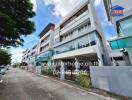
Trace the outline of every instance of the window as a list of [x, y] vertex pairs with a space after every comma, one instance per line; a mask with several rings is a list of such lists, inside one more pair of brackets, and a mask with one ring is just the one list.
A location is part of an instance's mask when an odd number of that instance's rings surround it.
[[50, 36], [47, 36], [46, 38], [41, 41], [41, 43], [47, 42], [49, 40]]
[[80, 48], [88, 47], [89, 45], [89, 39], [87, 34], [86, 36], [82, 37], [81, 38], [76, 40], [78, 50]]
[[118, 24], [118, 30], [120, 34], [122, 34], [126, 35], [131, 34], [132, 36], [132, 16], [128, 16], [130, 17], [125, 18], [122, 20], [117, 22]]
[[94, 32], [89, 34], [90, 40], [91, 47], [93, 45], [96, 45], [95, 34]]
[[79, 28], [78, 27], [78, 32], [80, 32], [84, 31], [85, 27], [85, 25], [83, 26]]
[[73, 36], [73, 32], [74, 31], [70, 32], [69, 33], [62, 36], [59, 37], [61, 37], [61, 41], [62, 41], [72, 36]]
[[48, 48], [49, 46], [49, 44], [46, 45], [40, 48], [40, 52], [41, 52]]
[[75, 19], [80, 16], [85, 12], [88, 10], [88, 6], [87, 5], [84, 7], [74, 15], [63, 23], [60, 27], [61, 29], [67, 25]]
[[91, 27], [90, 17], [89, 20], [87, 24], [85, 25], [85, 29], [89, 28], [90, 27]]
[[74, 41], [67, 43], [63, 45], [56, 48], [55, 49], [55, 54], [57, 54], [69, 51], [75, 50], [75, 41]]
[[112, 41], [111, 43], [110, 41], [111, 48], [114, 49], [118, 49], [119, 47], [117, 41]]
[[85, 24], [79, 28], [78, 27], [78, 32], [82, 32], [90, 27], [91, 25], [90, 18], [88, 22], [88, 23]]
[[123, 57], [114, 57], [113, 59], [117, 61], [122, 60], [123, 60]]
[[77, 49], [78, 49], [90, 46], [91, 44], [91, 46], [96, 45], [96, 41], [95, 36], [96, 38], [96, 33], [95, 32], [91, 32], [91, 33], [79, 38], [80, 39], [77, 39], [62, 45], [63, 46], [59, 46], [55, 48], [55, 54], [58, 54], [70, 51]]

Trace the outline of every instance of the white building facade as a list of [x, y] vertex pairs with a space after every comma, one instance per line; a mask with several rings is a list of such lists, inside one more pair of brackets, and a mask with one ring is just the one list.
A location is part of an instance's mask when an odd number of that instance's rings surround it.
[[107, 51], [106, 42], [101, 25], [101, 24], [96, 14], [96, 12], [91, 1], [90, 0], [86, 0], [81, 3], [74, 9], [61, 21], [57, 24], [55, 29], [54, 46], [54, 55], [52, 58], [53, 62], [60, 62], [61, 64], [60, 68], [65, 67], [67, 70], [69, 66], [62, 66], [67, 62], [73, 62], [76, 64], [73, 66], [75, 70], [82, 69], [83, 69], [83, 65], [79, 65], [79, 63], [88, 63], [92, 66], [99, 66], [108, 65], [112, 64], [110, 62], [109, 56]]
[[40, 41], [38, 49], [38, 54], [36, 56], [36, 65], [38, 65], [38, 66], [42, 64], [45, 64], [46, 66], [46, 64], [51, 62], [51, 58], [53, 54], [53, 50], [54, 38], [54, 29], [55, 25], [51, 23], [49, 23], [40, 34], [39, 37], [40, 37]]
[[26, 62], [25, 63], [29, 62], [30, 52], [30, 50], [28, 48], [27, 50], [23, 52], [22, 61], [22, 62]]

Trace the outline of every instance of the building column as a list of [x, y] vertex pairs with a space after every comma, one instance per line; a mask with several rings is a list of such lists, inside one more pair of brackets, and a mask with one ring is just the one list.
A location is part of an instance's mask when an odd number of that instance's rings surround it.
[[96, 50], [97, 48], [97, 54], [99, 66], [104, 66], [103, 61], [102, 54], [100, 49], [98, 45], [97, 46]]
[[52, 60], [52, 67], [56, 67], [55, 64], [55, 60]]
[[131, 67], [132, 63], [132, 47], [130, 47], [129, 49], [128, 47], [128, 52], [130, 64]]
[[88, 7], [89, 11], [88, 9], [89, 12], [91, 24], [91, 27], [94, 27], [95, 25], [94, 18], [90, 16], [93, 16], [92, 9], [92, 8], [91, 4], [92, 6], [91, 2], [91, 0], [89, 4], [88, 2]]
[[61, 59], [60, 64], [61, 65], [60, 72], [60, 78], [61, 80], [65, 80], [65, 68], [64, 63]]
[[49, 67], [53, 66], [51, 64], [51, 59], [47, 61], [47, 63], [48, 67]]
[[79, 60], [75, 57], [75, 70], [78, 70], [80, 68], [80, 64]]

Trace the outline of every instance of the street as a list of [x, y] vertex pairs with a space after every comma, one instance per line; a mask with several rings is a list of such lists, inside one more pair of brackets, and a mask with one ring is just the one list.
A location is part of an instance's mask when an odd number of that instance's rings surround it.
[[47, 77], [41, 77], [31, 73], [20, 69], [15, 69], [11, 68], [7, 73], [6, 76], [7, 80], [7, 84], [4, 84], [0, 85], [0, 100], [104, 100], [103, 98], [90, 94], [87, 92], [82, 91], [79, 89], [77, 89], [72, 86], [57, 80]]

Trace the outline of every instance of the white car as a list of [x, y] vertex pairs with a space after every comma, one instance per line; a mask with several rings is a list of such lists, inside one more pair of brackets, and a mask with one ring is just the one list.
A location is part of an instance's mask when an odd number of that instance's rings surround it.
[[0, 74], [5, 75], [3, 74], [7, 74], [6, 73], [7, 68], [4, 66], [0, 66]]

